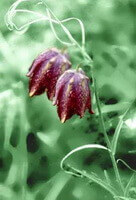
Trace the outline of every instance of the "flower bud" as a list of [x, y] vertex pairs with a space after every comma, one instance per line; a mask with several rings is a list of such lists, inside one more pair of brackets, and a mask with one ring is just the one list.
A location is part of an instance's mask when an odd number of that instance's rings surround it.
[[57, 109], [58, 115], [62, 123], [63, 123], [68, 119], [70, 118], [75, 114], [79, 115], [81, 119], [83, 117], [86, 110], [87, 108], [91, 114], [95, 113], [92, 111], [91, 104], [91, 94], [89, 86], [89, 79], [85, 74], [82, 69], [77, 69], [79, 70], [68, 70], [62, 75], [60, 77], [57, 82], [56, 87], [56, 91], [53, 105], [57, 105]]
[[46, 91], [49, 99], [52, 100], [55, 94], [55, 89], [56, 83], [61, 74], [65, 73], [63, 72], [65, 71], [71, 67], [71, 63], [70, 63], [68, 55], [66, 53], [62, 52], [55, 48], [53, 48], [47, 50], [36, 58], [33, 62], [31, 66], [27, 75], [30, 78], [29, 83], [29, 96], [39, 95]]

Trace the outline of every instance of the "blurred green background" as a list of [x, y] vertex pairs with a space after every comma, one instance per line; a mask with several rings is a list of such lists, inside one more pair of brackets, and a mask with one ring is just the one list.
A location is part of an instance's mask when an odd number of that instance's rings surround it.
[[[40, 96], [29, 98], [28, 93], [28, 80], [26, 74], [31, 64], [35, 57], [49, 47], [63, 48], [63, 45], [58, 42], [50, 29], [49, 22], [41, 22], [31, 25], [26, 32], [10, 31], [5, 24], [4, 17], [9, 8], [14, 2], [13, 0], [1, 0], [0, 3], [0, 105], [0, 200], [106, 200], [113, 200], [110, 194], [95, 184], [89, 184], [86, 180], [68, 175], [60, 169], [60, 161], [67, 153], [78, 146], [93, 143], [105, 145], [105, 143], [99, 122], [94, 96], [92, 101], [95, 113], [93, 116], [86, 112], [85, 118], [80, 119], [76, 115], [64, 124], [61, 124], [57, 115], [56, 109], [44, 94]], [[94, 67], [99, 89], [101, 104], [108, 134], [110, 139], [112, 138], [118, 121], [121, 114], [125, 111], [129, 104], [136, 96], [136, 0], [67, 0], [51, 1], [47, 0], [46, 2], [60, 20], [70, 17], [76, 17], [82, 20], [84, 24], [86, 32], [86, 47], [89, 54], [94, 59]], [[100, 150], [85, 150], [74, 155], [67, 161], [71, 166], [85, 170], [89, 173], [94, 172], [100, 177], [105, 179], [103, 171], [106, 170], [114, 184], [114, 179], [111, 162], [108, 154]], [[117, 158], [121, 158], [128, 163], [131, 168], [136, 169], [136, 129], [128, 126], [124, 123], [119, 140], [117, 154]], [[28, 9], [46, 14], [44, 6], [33, 0], [21, 4], [20, 8]], [[74, 68], [83, 59], [81, 54], [77, 48], [71, 46], [68, 50]], [[79, 25], [75, 22], [68, 22], [66, 25], [76, 40], [80, 43], [81, 39], [81, 34]], [[128, 182], [132, 172], [123, 165], [118, 164], [124, 183]], [[27, 14], [18, 14], [15, 19], [16, 24], [21, 25], [31, 19], [31, 16]], [[55, 26], [57, 32], [60, 38], [69, 41], [59, 26]], [[135, 109], [136, 103], [127, 115], [126, 120], [136, 117]], [[132, 197], [136, 200], [136, 182], [135, 180], [130, 191]], [[91, 79], [89, 66], [82, 66]]]

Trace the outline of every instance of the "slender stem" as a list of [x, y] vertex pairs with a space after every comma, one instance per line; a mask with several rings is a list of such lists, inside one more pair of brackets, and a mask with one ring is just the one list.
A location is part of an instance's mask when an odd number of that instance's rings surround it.
[[[101, 111], [100, 102], [98, 94], [97, 83], [96, 85], [96, 80], [93, 75], [92, 79], [93, 77], [94, 87], [94, 91], [96, 99], [96, 102], [99, 114], [101, 124], [102, 130], [103, 128], [103, 132], [105, 139], [105, 140], [109, 149], [111, 150], [111, 144], [107, 134], [104, 121], [103, 116]], [[124, 188], [121, 180], [119, 172], [115, 158], [113, 153], [111, 152], [113, 151], [109, 151], [109, 152], [113, 166], [114, 171], [116, 178], [116, 179], [118, 182], [120, 186], [122, 191], [124, 192]]]
[[[96, 83], [96, 79], [94, 78], [94, 74], [92, 69], [92, 77], [94, 85], [94, 90], [96, 101], [97, 106], [99, 114], [100, 121], [103, 132], [105, 138], [106, 144], [107, 142], [107, 147], [111, 150], [111, 144], [107, 134], [104, 121], [103, 116], [101, 110], [100, 102], [98, 94], [97, 84]], [[124, 189], [120, 176], [117, 165], [114, 155], [112, 152], [112, 151], [109, 151], [113, 167], [117, 182], [118, 182], [120, 186], [123, 193], [124, 193]], [[90, 63], [91, 66], [92, 64], [92, 60], [85, 50], [86, 49], [82, 49], [82, 51], [84, 58], [88, 60]]]
[[96, 102], [99, 114], [101, 124], [103, 131], [104, 136], [107, 144], [108, 148], [111, 149], [111, 144], [109, 139], [107, 135], [105, 126], [104, 121], [101, 110], [100, 105], [100, 103], [98, 95], [98, 91], [97, 87], [96, 80], [93, 76], [92, 79], [93, 77], [94, 87], [94, 91], [96, 99]]
[[110, 152], [110, 156], [112, 161], [113, 166], [116, 178], [116, 179], [118, 182], [120, 186], [123, 193], [124, 195], [124, 187], [121, 180], [119, 172], [115, 158], [112, 152]]
[[[99, 114], [101, 124], [102, 130], [103, 128], [103, 132], [105, 139], [105, 140], [109, 149], [111, 150], [111, 145], [110, 141], [107, 134], [104, 121], [103, 116], [101, 111], [100, 102], [98, 94], [97, 84], [96, 83], [96, 79], [93, 77], [92, 76], [94, 84], [94, 89], [96, 100], [96, 102]], [[120, 176], [117, 165], [114, 155], [112, 152], [113, 151], [109, 151], [109, 152], [113, 166], [114, 171], [115, 173], [116, 179], [118, 182], [120, 186], [122, 191], [124, 192], [124, 189]]]

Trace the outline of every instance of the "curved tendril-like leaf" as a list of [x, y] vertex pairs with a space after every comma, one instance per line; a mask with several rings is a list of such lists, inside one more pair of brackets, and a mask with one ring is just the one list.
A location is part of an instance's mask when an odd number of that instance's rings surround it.
[[60, 165], [61, 169], [65, 171], [66, 173], [82, 178], [86, 178], [90, 181], [92, 181], [104, 188], [104, 189], [108, 191], [113, 195], [111, 196], [115, 196], [117, 192], [112, 186], [102, 180], [94, 174], [93, 173], [89, 174], [88, 174], [84, 171], [80, 171], [80, 170], [73, 168], [75, 167], [68, 166], [67, 170], [66, 168], [65, 170], [65, 165], [64, 163], [66, 160], [67, 159], [73, 154], [79, 151], [86, 149], [95, 149], [93, 148], [100, 149], [110, 151], [109, 149], [104, 146], [97, 144], [86, 144], [88, 145], [84, 145], [76, 148], [69, 152], [61, 161]]
[[69, 18], [66, 19], [61, 21], [62, 23], [65, 22], [73, 20], [76, 20], [79, 24], [81, 29], [82, 35], [82, 46], [86, 45], [85, 44], [85, 29], [83, 23], [80, 19], [73, 17]]
[[13, 30], [15, 26], [13, 25], [15, 25], [12, 20], [13, 18], [16, 14], [16, 9], [19, 4], [23, 2], [26, 2], [28, 0], [17, 0], [16, 2], [12, 4], [5, 16], [5, 22], [7, 26], [10, 30]]
[[[9, 29], [9, 30], [13, 30], [14, 29], [18, 31], [22, 31], [20, 30], [24, 29], [30, 25], [30, 24], [35, 23], [42, 20], [47, 20], [47, 17], [43, 15], [33, 11], [24, 9], [18, 9], [16, 10], [8, 11], [5, 17], [5, 22], [7, 26]], [[37, 16], [39, 18], [31, 21], [30, 21], [22, 26], [18, 28], [14, 22], [13, 21], [14, 16], [15, 18], [16, 13], [29, 13]]]
[[77, 41], [75, 40], [70, 32], [62, 23], [54, 14], [51, 10], [51, 8], [50, 10], [46, 4], [45, 4], [47, 8], [46, 10], [48, 10], [57, 21], [58, 23], [62, 28], [68, 37], [71, 42], [75, 45], [76, 45], [80, 48], [81, 48]]
[[127, 168], [136, 173], [136, 170], [132, 169], [126, 162], [121, 159], [119, 159], [118, 158], [117, 163], [119, 162], [122, 162]]
[[[59, 41], [63, 44], [69, 46], [73, 45], [73, 43], [70, 43], [62, 41], [58, 36], [53, 25], [52, 19], [50, 13], [48, 9], [46, 9], [49, 20], [51, 29], [53, 30], [51, 31], [55, 34], [54, 35], [58, 41]], [[58, 23], [59, 23], [59, 22], [58, 21]], [[64, 29], [63, 28], [63, 30], [64, 30]]]
[[[78, 43], [75, 39], [74, 39], [72, 35], [69, 31], [62, 23], [62, 21], [60, 21], [48, 6], [44, 1], [43, 3], [43, 0], [42, 1], [42, 2], [46, 7], [52, 15], [58, 22], [66, 34], [70, 40], [72, 42], [76, 44], [80, 49], [84, 48], [85, 40], [85, 31], [84, 26], [81, 20], [78, 19], [78, 22], [81, 22], [79, 23], [81, 28], [82, 34], [82, 48]], [[78, 18], [74, 18], [72, 19], [76, 19]]]
[[[80, 49], [83, 48], [84, 48], [85, 42], [85, 31], [84, 26], [81, 20], [77, 18], [73, 17], [65, 19], [60, 21], [48, 7], [42, 0], [41, 2], [42, 4], [43, 2], [46, 7], [46, 9], [48, 17], [45, 16], [37, 12], [31, 10], [23, 9], [16, 9], [20, 3], [28, 1], [26, 0], [17, 0], [9, 9], [5, 16], [5, 22], [10, 31], [11, 30], [16, 29], [14, 30], [20, 31], [24, 30], [23, 34], [26, 31], [29, 26], [30, 25], [37, 22], [46, 20], [50, 22], [50, 25], [53, 32], [56, 38], [57, 39], [62, 43], [65, 45], [69, 46], [73, 45], [77, 45]], [[78, 43], [73, 37], [69, 30], [62, 24], [69, 21], [72, 21], [70, 20], [74, 20], [78, 22], [80, 26], [81, 30], [82, 38], [82, 48]], [[13, 18], [15, 17], [18, 12], [20, 12], [29, 13], [34, 15], [38, 17], [38, 19], [32, 20], [25, 24], [20, 27], [16, 27], [18, 26], [13, 22]], [[53, 23], [59, 24], [62, 28], [65, 33], [68, 37], [71, 42], [72, 43], [62, 41], [58, 36], [54, 28]], [[54, 18], [54, 19], [51, 18], [51, 14]]]
[[106, 150], [110, 151], [107, 147], [97, 144], [87, 144], [82, 146], [81, 146], [74, 149], [67, 154], [61, 161], [60, 165], [61, 169], [65, 170], [64, 169], [64, 166], [63, 168], [64, 163], [66, 160], [67, 159], [73, 154], [79, 151], [86, 149], [93, 149], [93, 148]]

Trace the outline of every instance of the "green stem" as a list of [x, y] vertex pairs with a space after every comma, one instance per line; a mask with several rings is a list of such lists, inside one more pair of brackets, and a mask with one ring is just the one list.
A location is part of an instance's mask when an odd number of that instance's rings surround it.
[[[100, 102], [98, 94], [97, 86], [95, 78], [93, 76], [94, 85], [94, 89], [96, 100], [96, 102], [99, 114], [101, 124], [102, 130], [103, 128], [103, 132], [105, 139], [105, 140], [109, 149], [111, 150], [111, 144], [107, 134], [105, 126], [104, 121], [101, 110], [100, 106]], [[121, 187], [122, 191], [124, 191], [124, 187], [123, 187], [121, 179], [119, 173], [116, 161], [114, 156], [112, 152], [113, 151], [109, 151], [110, 155], [114, 170], [116, 178], [116, 179]]]
[[[96, 83], [96, 79], [94, 78], [94, 74], [92, 70], [92, 77], [94, 85], [94, 90], [96, 101], [97, 106], [99, 114], [100, 121], [103, 132], [105, 138], [106, 144], [107, 142], [107, 147], [111, 150], [111, 144], [107, 134], [104, 121], [103, 116], [101, 110], [100, 102], [98, 94], [97, 84]], [[112, 151], [109, 151], [113, 167], [116, 178], [117, 181], [120, 186], [121, 189], [124, 194], [124, 189], [120, 176], [117, 165], [114, 155], [112, 152]], [[82, 53], [85, 59], [87, 59], [90, 63], [90, 67], [92, 64], [92, 60], [85, 50], [86, 49], [82, 49]]]
[[101, 110], [100, 105], [99, 97], [98, 96], [96, 80], [93, 76], [92, 78], [94, 83], [94, 91], [96, 99], [96, 102], [99, 114], [101, 124], [102, 130], [103, 128], [103, 132], [107, 145], [110, 150], [111, 148], [111, 144], [109, 139], [107, 135], [105, 126], [104, 121]]

